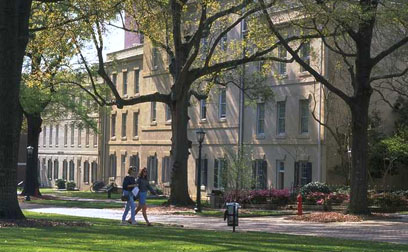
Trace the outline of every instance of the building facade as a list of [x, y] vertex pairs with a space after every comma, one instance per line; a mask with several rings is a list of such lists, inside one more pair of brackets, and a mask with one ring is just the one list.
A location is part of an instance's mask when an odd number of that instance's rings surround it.
[[[199, 101], [192, 98], [189, 113], [188, 137], [193, 142], [188, 161], [188, 183], [190, 195], [194, 198], [196, 194], [196, 187], [198, 148], [195, 133], [198, 128], [203, 128], [206, 134], [202, 149], [202, 160], [201, 189], [204, 196], [210, 194], [212, 190], [224, 189], [225, 183], [229, 178], [224, 176], [226, 170], [231, 169], [229, 162], [232, 153], [242, 146], [250, 152], [251, 164], [249, 175], [253, 181], [253, 187], [259, 189], [275, 188], [280, 189], [292, 189], [314, 181], [334, 183], [343, 183], [342, 179], [335, 176], [335, 167], [340, 163], [340, 156], [337, 145], [326, 129], [318, 122], [341, 125], [340, 120], [346, 121], [348, 111], [345, 105], [335, 97], [327, 99], [327, 90], [298, 64], [278, 62], [268, 66], [269, 75], [266, 81], [273, 90], [274, 97], [268, 101], [258, 100], [248, 104], [241, 88], [235, 86], [215, 87], [210, 91], [208, 99]], [[98, 180], [113, 181], [120, 186], [130, 165], [140, 169], [146, 166], [152, 184], [162, 189], [165, 194], [170, 193], [171, 164], [170, 160], [171, 140], [171, 112], [165, 103], [147, 102], [119, 109], [115, 106], [102, 112], [99, 119], [99, 143], [97, 136], [75, 127], [69, 120], [58, 125], [44, 127], [40, 142], [41, 181], [43, 186], [53, 185], [53, 179], [59, 178], [76, 181], [78, 188], [87, 189], [92, 182]], [[171, 79], [168, 68], [170, 61], [166, 54], [143, 38], [126, 33], [125, 40], [125, 49], [107, 55], [107, 65], [111, 79], [122, 97], [127, 98], [136, 97], [157, 92], [170, 93]], [[332, 70], [336, 68], [335, 62], [327, 49], [319, 39], [313, 39], [303, 45], [301, 55], [307, 61], [325, 77], [332, 80], [337, 78]], [[239, 39], [245, 37], [246, 27], [243, 23], [227, 34], [225, 41]], [[245, 66], [250, 72], [260, 71], [263, 65], [259, 63], [251, 63]], [[290, 57], [284, 49], [278, 48], [276, 53], [280, 58]], [[385, 114], [390, 112], [383, 105], [379, 105]], [[241, 87], [245, 86], [245, 78], [241, 78]], [[343, 85], [339, 78], [339, 85]]]
[[88, 127], [82, 127], [78, 126], [77, 122], [72, 120], [66, 119], [54, 124], [46, 124], [43, 126], [39, 141], [39, 153], [38, 157], [40, 176], [40, 186], [45, 187], [55, 186], [56, 180], [61, 179], [75, 182], [77, 188], [81, 190], [88, 190], [93, 182], [101, 179], [99, 164], [98, 149], [98, 134]]
[[[198, 153], [195, 131], [199, 128], [203, 128], [206, 134], [202, 150], [202, 183], [201, 190], [208, 195], [212, 190], [223, 189], [223, 170], [227, 169], [231, 151], [237, 150], [238, 145], [243, 145], [251, 151], [252, 165], [251, 169], [255, 187], [261, 189], [271, 188], [288, 189], [302, 185], [312, 181], [326, 181], [326, 158], [325, 129], [311, 117], [311, 111], [323, 121], [324, 105], [322, 97], [322, 86], [318, 83], [296, 63], [278, 63], [271, 66], [271, 75], [266, 81], [272, 86], [274, 98], [265, 102], [259, 101], [247, 107], [241, 89], [235, 86], [217, 87], [212, 89], [207, 100], [197, 101], [192, 98], [189, 110], [190, 119], [188, 136], [193, 143], [188, 163], [188, 182], [190, 195], [196, 195], [196, 176]], [[150, 181], [168, 194], [170, 180], [171, 114], [166, 104], [151, 102], [126, 107], [122, 109], [112, 108], [104, 125], [107, 155], [103, 157], [108, 177], [114, 177], [117, 184], [121, 184], [129, 166], [147, 167]], [[127, 42], [128, 48], [108, 55], [109, 62], [116, 62], [110, 70], [111, 78], [115, 84], [119, 93], [124, 97], [133, 97], [157, 92], [170, 93], [171, 77], [168, 70], [169, 62], [167, 55], [147, 41], [142, 44]], [[310, 62], [324, 74], [324, 51], [320, 50]], [[238, 26], [226, 39], [232, 39], [244, 36], [242, 26]], [[321, 48], [321, 40], [310, 41], [309, 47]], [[260, 63], [252, 63], [247, 66], [251, 71], [257, 71]], [[132, 37], [132, 41], [141, 41]], [[285, 52], [279, 52], [281, 57]]]

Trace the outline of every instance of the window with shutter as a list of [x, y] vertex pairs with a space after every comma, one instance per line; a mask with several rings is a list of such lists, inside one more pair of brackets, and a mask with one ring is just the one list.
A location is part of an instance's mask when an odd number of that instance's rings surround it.
[[254, 182], [253, 187], [256, 189], [266, 189], [267, 183], [266, 179], [267, 169], [267, 164], [266, 160], [260, 159], [258, 159], [254, 161], [253, 162], [252, 172], [253, 184]]
[[295, 174], [294, 186], [296, 187], [303, 186], [311, 182], [312, 180], [312, 162], [300, 161], [295, 163], [295, 170], [294, 174]]

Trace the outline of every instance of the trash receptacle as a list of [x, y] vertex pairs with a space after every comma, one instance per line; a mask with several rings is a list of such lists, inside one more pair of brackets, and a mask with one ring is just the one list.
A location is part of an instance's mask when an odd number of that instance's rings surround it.
[[224, 220], [227, 219], [227, 225], [229, 226], [233, 226], [233, 230], [235, 233], [235, 226], [238, 226], [238, 210], [240, 206], [239, 203], [233, 202], [229, 203], [226, 203], [226, 208], [227, 208], [224, 215]]

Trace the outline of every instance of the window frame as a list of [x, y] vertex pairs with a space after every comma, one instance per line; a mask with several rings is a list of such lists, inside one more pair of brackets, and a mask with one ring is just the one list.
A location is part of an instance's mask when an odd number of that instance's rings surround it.
[[[256, 123], [256, 135], [259, 137], [263, 137], [265, 134], [265, 103], [263, 102], [259, 102], [261, 103], [257, 103]], [[262, 115], [262, 117], [260, 116]], [[261, 113], [262, 111], [262, 114]]]
[[[278, 136], [282, 136], [286, 134], [286, 101], [278, 101], [277, 104], [277, 117], [276, 126], [277, 134]], [[282, 109], [283, 111], [283, 116], [282, 113]], [[283, 123], [283, 127], [282, 129], [282, 125]], [[282, 124], [280, 123], [283, 122]]]
[[200, 102], [200, 120], [207, 120], [207, 100], [205, 99], [201, 99]]
[[121, 131], [121, 135], [122, 139], [126, 139], [127, 135], [127, 113], [122, 113], [122, 120]]
[[224, 88], [220, 89], [220, 90], [218, 102], [219, 113], [218, 115], [220, 120], [225, 120], [227, 117], [227, 99], [226, 88]]
[[140, 69], [134, 69], [134, 94], [136, 94], [140, 93], [140, 80], [139, 82], [140, 74]]
[[277, 189], [284, 189], [285, 187], [284, 179], [285, 177], [285, 164], [283, 160], [277, 160], [276, 163], [276, 185]]
[[115, 138], [116, 136], [116, 114], [112, 114], [111, 117], [111, 138]]
[[150, 117], [151, 123], [157, 123], [157, 103], [154, 101], [152, 101], [151, 104], [151, 110]]
[[129, 93], [127, 91], [128, 87], [128, 71], [122, 71], [122, 95], [125, 96]]
[[299, 100], [299, 130], [300, 134], [305, 135], [309, 134], [309, 127], [310, 109], [309, 111], [310, 105], [310, 100], [308, 99], [303, 99]]

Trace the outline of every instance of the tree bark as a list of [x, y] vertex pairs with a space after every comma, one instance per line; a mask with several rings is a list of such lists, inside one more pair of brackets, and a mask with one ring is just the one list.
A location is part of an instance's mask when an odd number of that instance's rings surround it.
[[22, 117], [22, 112], [19, 106], [19, 96], [22, 66], [25, 51], [28, 40], [28, 26], [32, 0], [4, 0], [0, 2], [0, 133], [0, 219], [22, 219], [24, 216], [19, 206], [17, 198], [17, 166], [18, 148]]
[[36, 196], [40, 195], [39, 189], [38, 174], [38, 150], [39, 136], [41, 132], [42, 122], [42, 117], [38, 114], [25, 114], [27, 120], [28, 127], [27, 142], [27, 146], [33, 146], [33, 151], [32, 155], [27, 154], [26, 179], [25, 179], [23, 195]]
[[368, 184], [367, 176], [368, 146], [368, 112], [370, 95], [366, 95], [357, 100], [351, 108], [352, 118], [352, 167], [351, 186], [350, 197], [349, 212], [355, 214], [369, 214], [367, 194]]
[[190, 154], [188, 149], [191, 147], [191, 143], [188, 139], [187, 131], [189, 118], [188, 113], [188, 108], [189, 102], [188, 95], [184, 95], [180, 100], [173, 103], [172, 110], [172, 147], [171, 152], [172, 162], [171, 195], [169, 201], [169, 203], [177, 205], [193, 205], [194, 203], [190, 197], [188, 189], [188, 165], [187, 165], [189, 154]]

